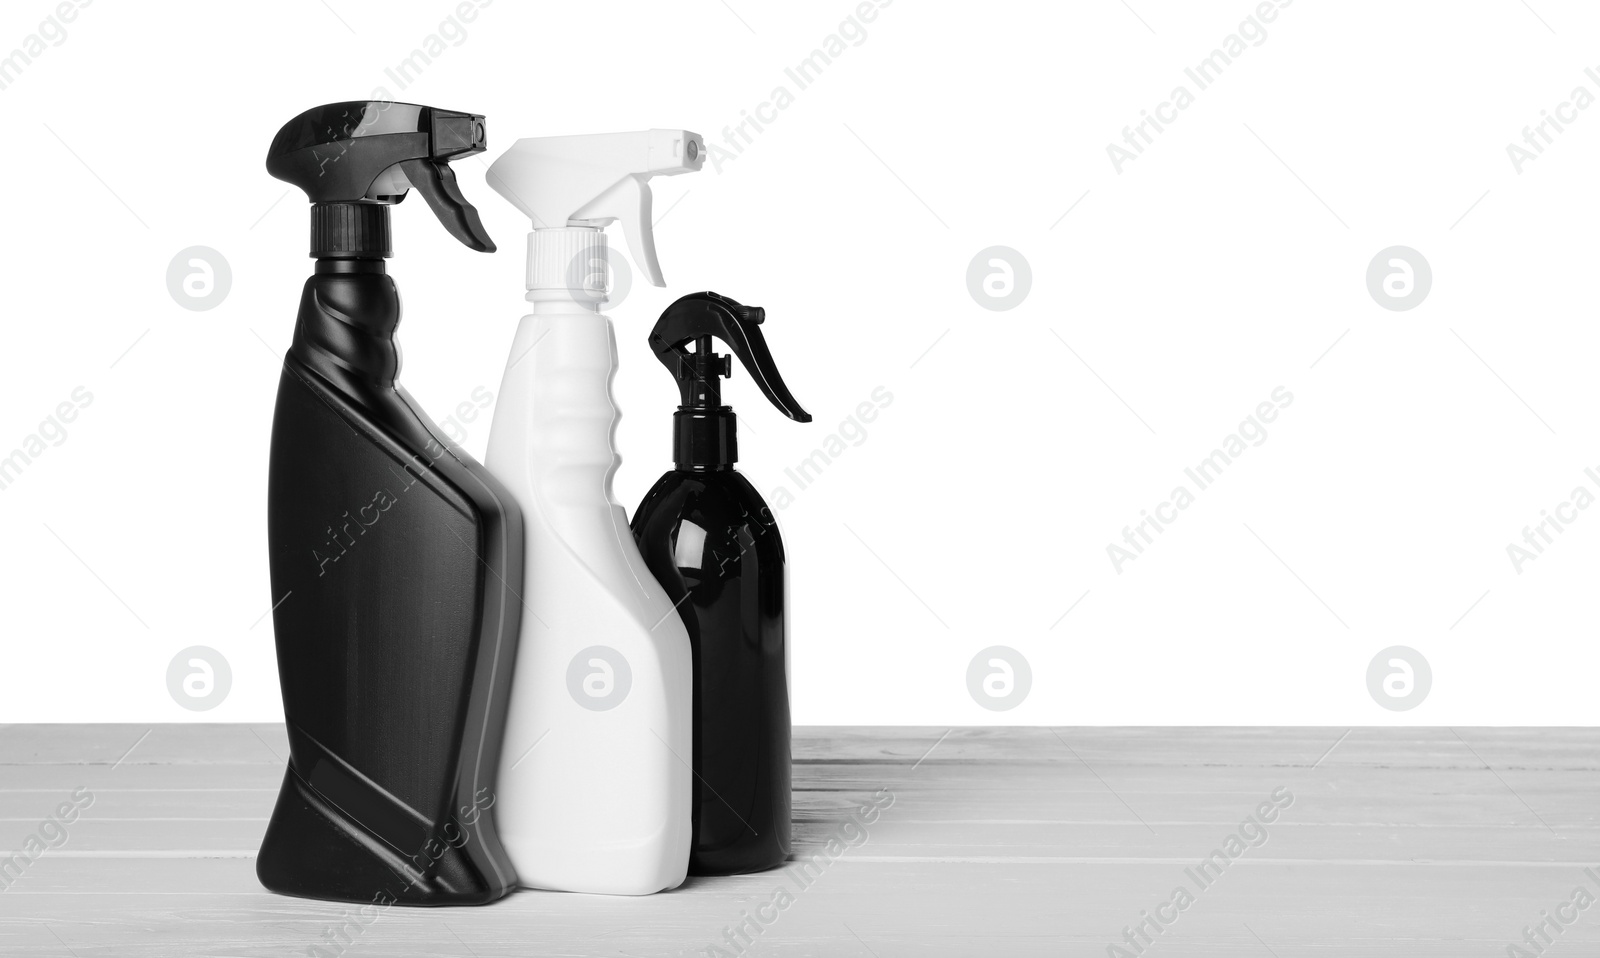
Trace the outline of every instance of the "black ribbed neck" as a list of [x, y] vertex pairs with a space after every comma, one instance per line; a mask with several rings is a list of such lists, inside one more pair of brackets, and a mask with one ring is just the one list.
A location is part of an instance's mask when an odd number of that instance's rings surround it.
[[311, 256], [319, 258], [386, 258], [392, 255], [389, 206], [369, 203], [317, 203], [311, 207]]

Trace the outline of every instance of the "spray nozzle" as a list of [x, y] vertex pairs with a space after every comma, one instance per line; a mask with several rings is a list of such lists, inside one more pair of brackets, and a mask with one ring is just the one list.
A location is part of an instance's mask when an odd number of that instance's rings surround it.
[[[705, 408], [720, 406], [720, 379], [732, 376], [731, 357], [714, 353], [712, 338], [723, 340], [749, 372], [765, 396], [786, 416], [800, 422], [811, 422], [811, 417], [791, 394], [778, 371], [760, 327], [766, 317], [763, 308], [746, 305], [713, 292], [701, 292], [682, 297], [666, 309], [651, 332], [648, 344], [678, 382], [684, 407]], [[697, 344], [694, 353], [685, 348], [691, 343]]]
[[737, 461], [736, 419], [732, 410], [721, 403], [721, 379], [732, 375], [731, 357], [714, 352], [714, 340], [722, 339], [743, 364], [766, 396], [785, 415], [799, 422], [810, 422], [812, 417], [796, 401], [781, 378], [760, 328], [766, 313], [759, 307], [747, 306], [713, 292], [700, 292], [680, 298], [666, 309], [649, 335], [650, 348], [673, 375], [679, 387], [682, 403], [675, 415], [674, 460], [681, 469], [723, 468]]
[[489, 252], [496, 250], [472, 204], [461, 193], [449, 161], [482, 152], [486, 147], [484, 117], [407, 103], [380, 101], [351, 101], [314, 107], [285, 124], [273, 141], [267, 160], [268, 173], [302, 189], [314, 204], [312, 254], [318, 256], [389, 256], [387, 207], [400, 202], [410, 188], [416, 188], [447, 230], [470, 249]]
[[[654, 286], [665, 286], [655, 249], [652, 228], [652, 195], [648, 183], [649, 177], [698, 171], [704, 164], [704, 145], [700, 135], [684, 130], [657, 129], [629, 133], [530, 138], [519, 140], [489, 168], [488, 184], [530, 218], [536, 231], [587, 228], [597, 231], [620, 219], [632, 255], [648, 281]], [[529, 289], [572, 287], [567, 274], [545, 276], [531, 260]]]

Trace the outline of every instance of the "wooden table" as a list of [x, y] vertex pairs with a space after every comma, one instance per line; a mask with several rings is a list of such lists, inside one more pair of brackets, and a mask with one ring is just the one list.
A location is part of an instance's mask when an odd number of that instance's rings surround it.
[[[252, 860], [281, 777], [287, 741], [279, 725], [0, 727], [0, 848], [18, 848], [80, 786], [93, 793], [93, 804], [0, 894], [0, 956], [461, 956], [738, 954], [723, 932], [745, 921], [746, 955], [887, 958], [936, 955], [1102, 956], [1142, 919], [1155, 956], [1499, 956], [1582, 885], [1600, 899], [1600, 731], [1589, 729], [804, 728], [795, 733], [795, 808], [799, 858], [819, 854], [853, 809], [880, 793], [894, 801], [834, 859], [813, 865], [809, 882], [790, 869], [737, 878], [691, 880], [678, 891], [640, 899], [524, 892], [485, 908], [422, 911], [390, 908], [335, 948], [322, 935], [352, 908], [270, 895], [256, 884]], [[1575, 958], [1600, 952], [1599, 905], [1575, 914], [1549, 954]], [[1221, 850], [1220, 876], [1198, 882], [1190, 874], [1213, 849]], [[1264, 828], [1241, 825], [1277, 794]], [[1180, 910], [1171, 904], [1179, 887], [1193, 899]], [[1176, 916], [1163, 930], [1144, 917]]]

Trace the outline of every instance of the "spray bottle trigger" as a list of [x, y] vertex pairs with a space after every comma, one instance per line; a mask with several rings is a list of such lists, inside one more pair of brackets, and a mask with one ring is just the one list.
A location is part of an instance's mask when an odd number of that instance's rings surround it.
[[[680, 298], [664, 312], [650, 334], [649, 343], [658, 358], [673, 374], [679, 385], [685, 407], [696, 405], [695, 396], [701, 391], [696, 384], [703, 376], [730, 376], [733, 356], [737, 356], [768, 400], [788, 417], [799, 422], [810, 422], [812, 418], [793, 397], [780, 374], [760, 328], [766, 316], [761, 307], [749, 307], [713, 292], [702, 292]], [[732, 356], [707, 357], [700, 353], [688, 354], [685, 350], [687, 343], [709, 337], [720, 339], [730, 348]], [[720, 389], [705, 391], [720, 394]]]
[[662, 287], [666, 286], [658, 261], [651, 223], [653, 218], [653, 195], [646, 177], [637, 173], [624, 176], [607, 190], [574, 213], [570, 219], [603, 226], [615, 220], [621, 222], [629, 249], [640, 270], [651, 285]]
[[399, 164], [413, 188], [418, 190], [446, 230], [471, 249], [484, 252], [495, 252], [496, 246], [483, 225], [477, 210], [462, 194], [453, 170], [446, 162], [417, 158], [401, 160]]

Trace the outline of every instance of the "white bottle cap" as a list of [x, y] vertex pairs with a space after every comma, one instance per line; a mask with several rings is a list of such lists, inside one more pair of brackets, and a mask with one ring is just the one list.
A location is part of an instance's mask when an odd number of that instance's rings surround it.
[[490, 167], [488, 184], [532, 219], [528, 271], [528, 289], [604, 290], [604, 227], [619, 219], [638, 268], [652, 285], [664, 286], [652, 233], [652, 195], [647, 181], [653, 176], [699, 171], [704, 164], [704, 144], [700, 135], [684, 130], [658, 129], [629, 133], [520, 139]]

